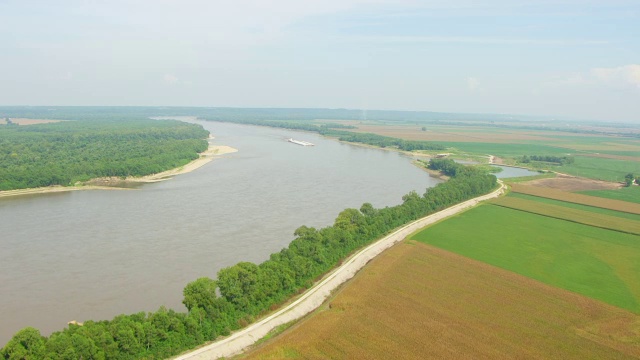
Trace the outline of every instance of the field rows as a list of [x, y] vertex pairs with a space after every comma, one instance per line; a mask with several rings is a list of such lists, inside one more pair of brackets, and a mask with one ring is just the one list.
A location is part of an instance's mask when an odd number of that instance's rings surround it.
[[563, 201], [580, 204], [608, 209], [636, 214], [640, 214], [640, 204], [611, 199], [607, 199], [586, 195], [568, 192], [547, 188], [542, 188], [514, 183], [510, 185], [513, 192], [520, 193]]
[[596, 227], [640, 235], [640, 222], [624, 218], [606, 215], [598, 213], [549, 204], [541, 202], [508, 196], [493, 201], [492, 203], [496, 205], [527, 212], [555, 218], [574, 222]]
[[591, 226], [492, 205], [483, 205], [421, 231], [412, 238], [540, 281], [555, 286], [579, 293], [635, 312], [640, 313], [640, 236]]
[[627, 359], [640, 356], [640, 317], [621, 309], [534, 281], [525, 277], [420, 243], [408, 242], [395, 246], [371, 262], [323, 309], [242, 358], [253, 359], [505, 359]]

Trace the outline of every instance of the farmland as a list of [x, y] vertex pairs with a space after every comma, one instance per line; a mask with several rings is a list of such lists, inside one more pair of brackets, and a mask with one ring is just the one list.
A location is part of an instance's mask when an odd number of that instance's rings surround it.
[[584, 210], [551, 204], [544, 202], [509, 196], [503, 197], [492, 202], [493, 204], [508, 208], [560, 219], [606, 229], [624, 232], [637, 235], [640, 235], [640, 217], [638, 220], [626, 219], [621, 216], [614, 216], [602, 214], [601, 212]]
[[526, 194], [541, 197], [559, 200], [574, 203], [597, 207], [613, 210], [637, 214], [640, 214], [640, 205], [624, 201], [611, 199], [607, 200], [597, 197], [586, 195], [566, 192], [558, 190], [541, 188], [519, 184], [512, 184], [511, 187], [513, 192]]
[[640, 317], [627, 311], [529, 279], [525, 277], [420, 243], [406, 242], [394, 247], [375, 259], [349, 283], [322, 309], [240, 358], [247, 359], [274, 359], [293, 358], [316, 359], [421, 359], [425, 358], [460, 359], [560, 358], [565, 359], [625, 359], [640, 356]]
[[633, 235], [492, 205], [484, 205], [430, 227], [412, 237], [417, 240], [535, 279], [548, 284], [581, 294], [636, 312], [640, 312], [640, 236]]
[[583, 194], [593, 196], [624, 201], [632, 202], [636, 203], [640, 203], [640, 186], [633, 186], [631, 187], [624, 188], [617, 190], [603, 190], [587, 191], [581, 193]]
[[492, 154], [504, 158], [506, 162], [512, 164], [517, 163], [517, 158], [526, 155], [546, 155], [565, 156], [569, 154], [576, 158], [572, 164], [555, 165], [541, 162], [525, 164], [530, 167], [556, 171], [577, 176], [608, 181], [623, 181], [625, 173], [640, 172], [640, 138], [630, 136], [637, 133], [637, 129], [631, 127], [627, 129], [615, 128], [584, 128], [577, 130], [570, 128], [562, 129], [542, 124], [525, 127], [518, 123], [501, 123], [473, 122], [449, 124], [427, 123], [422, 124], [417, 122], [401, 124], [394, 122], [369, 121], [369, 122], [346, 121], [342, 124], [355, 127], [352, 131], [362, 133], [369, 133], [416, 141], [427, 141], [448, 147], [448, 152], [463, 158], [471, 154], [480, 155]]
[[618, 211], [597, 207], [585, 205], [536, 196], [512, 192], [507, 198], [503, 198], [505, 202], [513, 198], [532, 200], [541, 204], [548, 204], [552, 206], [559, 206], [565, 209], [577, 209], [586, 212], [586, 216], [590, 216], [590, 214], [601, 214], [610, 217], [615, 217], [633, 220], [640, 223], [640, 215], [636, 214]]

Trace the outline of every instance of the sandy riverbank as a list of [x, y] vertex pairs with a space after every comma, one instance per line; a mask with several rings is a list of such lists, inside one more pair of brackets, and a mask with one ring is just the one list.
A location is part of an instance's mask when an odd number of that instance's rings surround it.
[[[183, 166], [162, 172], [141, 177], [130, 177], [123, 179], [118, 177], [98, 178], [90, 180], [86, 182], [77, 184], [74, 186], [57, 186], [0, 191], [0, 198], [5, 197], [62, 192], [85, 190], [132, 190], [131, 185], [162, 181], [170, 179], [177, 175], [188, 173], [202, 167], [216, 158], [226, 154], [237, 152], [238, 150], [229, 146], [223, 145], [213, 145], [210, 143], [208, 149], [202, 153], [200, 153], [200, 157]], [[209, 140], [214, 139], [211, 136]]]

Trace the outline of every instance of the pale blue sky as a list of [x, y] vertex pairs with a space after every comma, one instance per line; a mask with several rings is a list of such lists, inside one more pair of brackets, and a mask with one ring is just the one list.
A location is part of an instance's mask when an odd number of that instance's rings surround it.
[[0, 0], [0, 105], [155, 105], [265, 107], [312, 107], [481, 112], [563, 116], [577, 118], [640, 122], [640, 0], [579, 1], [575, 0], [520, 1], [498, 0], [476, 1], [369, 1], [365, 0], [279, 1], [241, 0], [237, 1], [169, 0], [60, 1]]

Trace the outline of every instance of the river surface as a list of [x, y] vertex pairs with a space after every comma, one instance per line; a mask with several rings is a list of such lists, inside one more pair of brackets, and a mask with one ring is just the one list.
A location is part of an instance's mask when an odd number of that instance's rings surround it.
[[[157, 310], [162, 305], [182, 311], [182, 289], [190, 281], [203, 276], [215, 277], [218, 270], [241, 261], [261, 262], [293, 240], [293, 231], [301, 225], [320, 227], [332, 224], [339, 212], [348, 207], [358, 208], [366, 201], [377, 207], [399, 204], [403, 195], [414, 189], [420, 194], [439, 182], [412, 164], [411, 159], [394, 152], [349, 145], [308, 133], [260, 127], [197, 121], [215, 136], [214, 144], [229, 145], [240, 151], [215, 160], [195, 171], [164, 182], [145, 185], [136, 190], [79, 191], [15, 197], [0, 199], [0, 348], [18, 330], [29, 325], [38, 328], [45, 334], [64, 328], [69, 320], [109, 319], [118, 314]], [[315, 147], [304, 147], [284, 141], [290, 137], [315, 143]]]

